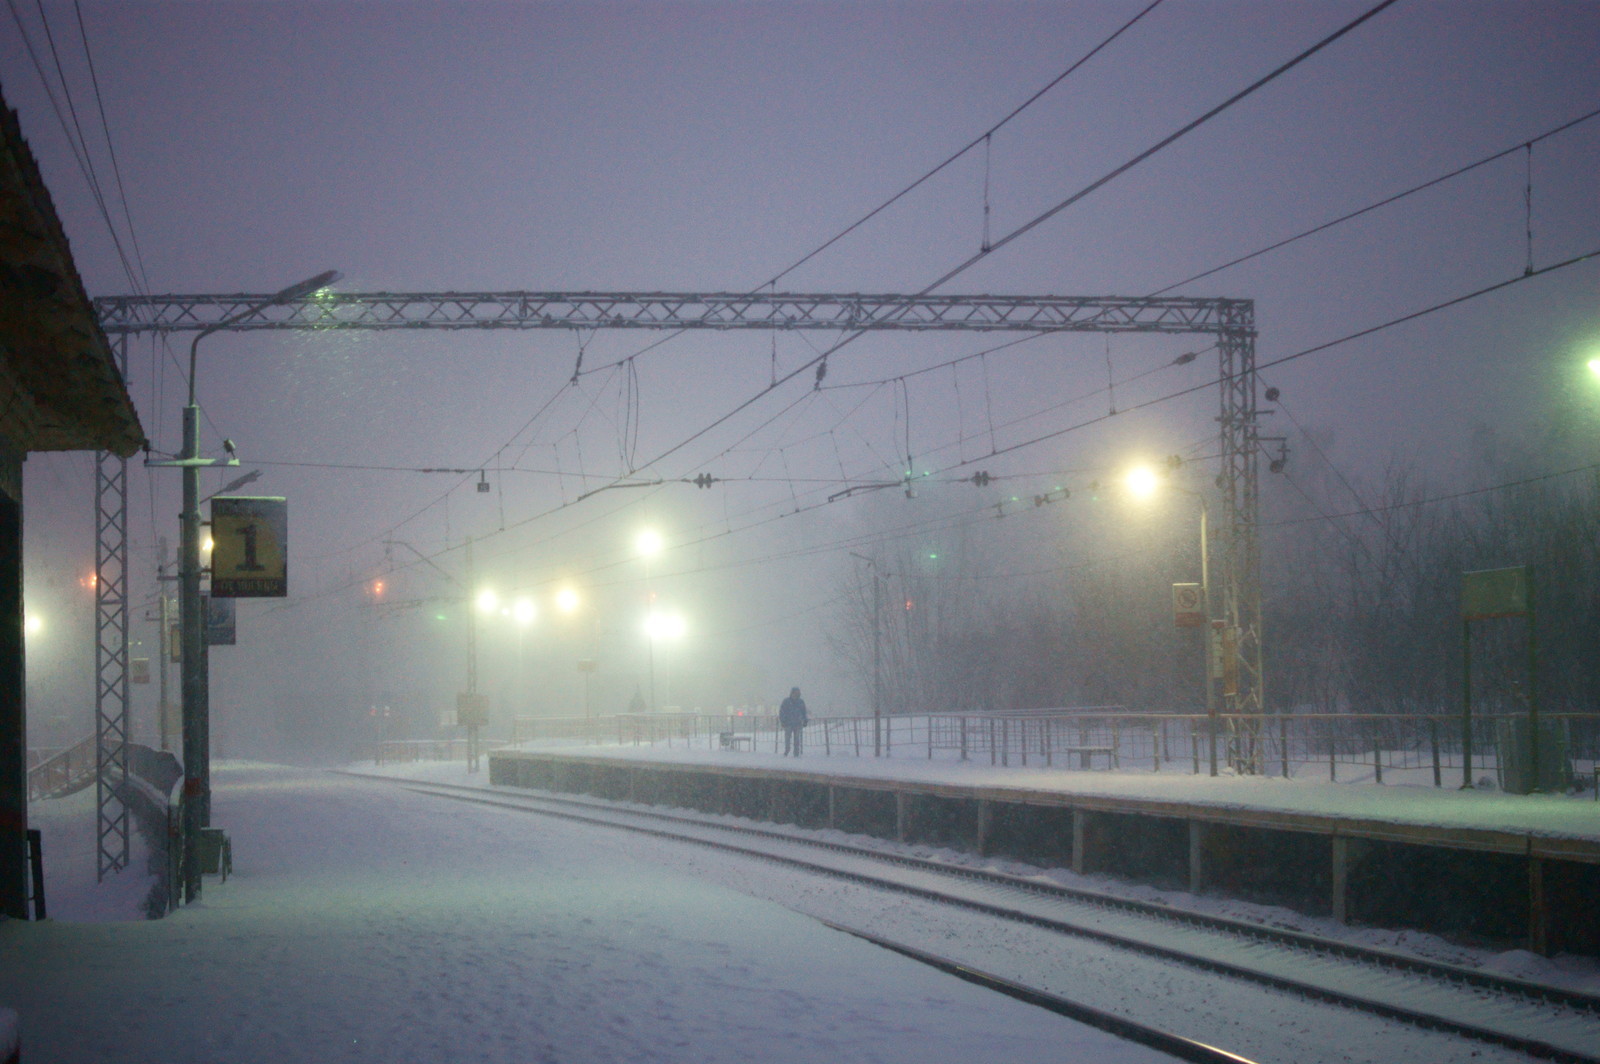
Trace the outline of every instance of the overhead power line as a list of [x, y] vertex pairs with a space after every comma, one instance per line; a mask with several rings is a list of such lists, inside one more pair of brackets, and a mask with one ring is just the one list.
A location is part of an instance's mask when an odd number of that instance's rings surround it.
[[1395, 203], [1496, 161], [1529, 149], [1534, 145], [1600, 116], [1600, 107], [1510, 147], [1503, 149], [1429, 180], [1246, 254], [1151, 292], [1150, 296], [1159, 296], [1290, 245], [1301, 240]]
[[[1169, 135], [999, 239], [991, 247], [970, 257], [916, 293], [913, 299], [925, 296], [967, 270], [974, 264], [1060, 213], [1226, 111], [1395, 4], [1399, 0], [1382, 0], [1376, 5]], [[715, 429], [790, 381], [814, 368], [833, 354], [865, 335], [865, 330], [854, 330], [822, 352], [744, 400], [725, 413], [636, 468], [648, 468], [674, 454]]]

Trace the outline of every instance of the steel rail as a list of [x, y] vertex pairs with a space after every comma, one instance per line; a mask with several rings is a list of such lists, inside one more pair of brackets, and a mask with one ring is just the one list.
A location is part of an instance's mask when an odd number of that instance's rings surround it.
[[[1554, 1005], [1600, 1015], [1600, 996], [1301, 932], [1185, 910], [1096, 891], [1037, 881], [987, 869], [972, 868], [747, 825], [725, 824], [707, 818], [632, 808], [605, 799], [497, 791], [464, 785], [430, 782], [423, 786], [530, 799], [579, 808], [596, 809], [793, 843], [963, 879], [1077, 902], [1181, 925], [1222, 932], [1428, 978], [1479, 988], [1499, 995], [1520, 997], [1534, 1004]], [[343, 774], [395, 782], [395, 777], [347, 771]]]
[[816, 864], [797, 858], [653, 827], [618, 822], [576, 812], [534, 807], [528, 803], [574, 807], [593, 813], [669, 822], [842, 853], [858, 858], [1100, 905], [1302, 949], [1309, 948], [1348, 960], [1405, 971], [1449, 983], [1461, 983], [1506, 996], [1593, 1012], [1600, 1010], [1600, 999], [1584, 994], [1479, 973], [1466, 969], [1217, 917], [1178, 913], [1162, 907], [909, 857], [761, 829], [715, 823], [709, 820], [625, 808], [602, 800], [583, 801], [532, 794], [509, 794], [477, 787], [407, 780], [346, 771], [348, 775], [397, 784], [416, 793], [626, 830], [671, 841], [691, 843], [920, 898], [1121, 948], [1414, 1026], [1449, 1033], [1565, 1064], [1600, 1064], [1600, 1057], [1577, 1052], [1548, 1042], [1392, 1004], [1123, 935], [858, 872]]
[[1137, 1022], [1010, 979], [855, 928], [818, 918], [822, 924], [966, 981], [1045, 1009], [1075, 1021], [1195, 1064], [1254, 1064], [1249, 1059], [1205, 1043]]

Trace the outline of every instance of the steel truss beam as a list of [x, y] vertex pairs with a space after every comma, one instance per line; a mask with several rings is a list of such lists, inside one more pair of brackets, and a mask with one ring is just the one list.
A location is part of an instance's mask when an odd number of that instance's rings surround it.
[[[127, 775], [127, 744], [129, 740], [127, 513], [127, 460], [106, 451], [96, 455], [96, 553], [95, 572], [97, 811], [97, 879], [125, 868], [129, 860], [129, 814], [124, 798]], [[124, 334], [111, 339], [119, 370], [126, 380], [128, 336]]]
[[838, 294], [622, 293], [610, 292], [352, 293], [332, 292], [247, 312], [271, 296], [245, 294], [105, 297], [94, 301], [106, 333], [148, 331], [173, 332], [206, 330], [236, 314], [248, 315], [229, 330], [290, 329], [582, 329], [839, 330], [1216, 333], [1237, 315], [1252, 316], [1252, 301], [1224, 299], [958, 295], [936, 296]]
[[[135, 296], [103, 297], [94, 302], [108, 336], [202, 331], [244, 313], [229, 331], [284, 330], [644, 329], [1207, 334], [1215, 337], [1219, 354], [1221, 466], [1216, 482], [1224, 504], [1223, 619], [1238, 632], [1238, 689], [1227, 697], [1229, 712], [1258, 715], [1264, 704], [1259, 543], [1257, 536], [1259, 497], [1254, 301], [1219, 298], [865, 294], [550, 292], [513, 291], [464, 293], [323, 293], [277, 305], [263, 306], [271, 297], [263, 294]], [[1258, 745], [1247, 730], [1230, 753], [1241, 771], [1259, 771]]]

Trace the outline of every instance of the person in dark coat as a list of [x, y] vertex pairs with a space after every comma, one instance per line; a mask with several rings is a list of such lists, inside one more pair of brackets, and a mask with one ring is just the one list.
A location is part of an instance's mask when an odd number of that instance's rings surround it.
[[783, 729], [785, 741], [784, 755], [800, 756], [802, 752], [803, 730], [808, 721], [808, 712], [798, 687], [794, 687], [787, 698], [781, 703], [778, 716], [780, 725]]

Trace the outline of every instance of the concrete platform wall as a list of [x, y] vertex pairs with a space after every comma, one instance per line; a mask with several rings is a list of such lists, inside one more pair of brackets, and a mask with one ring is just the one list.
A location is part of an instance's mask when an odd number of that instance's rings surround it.
[[663, 764], [506, 750], [489, 754], [491, 784], [659, 805], [933, 845], [1177, 889], [1222, 894], [1361, 924], [1415, 928], [1483, 944], [1600, 955], [1600, 921], [1594, 914], [1600, 891], [1600, 844], [1362, 821], [1348, 822], [1320, 816], [1011, 790], [717, 766]]

